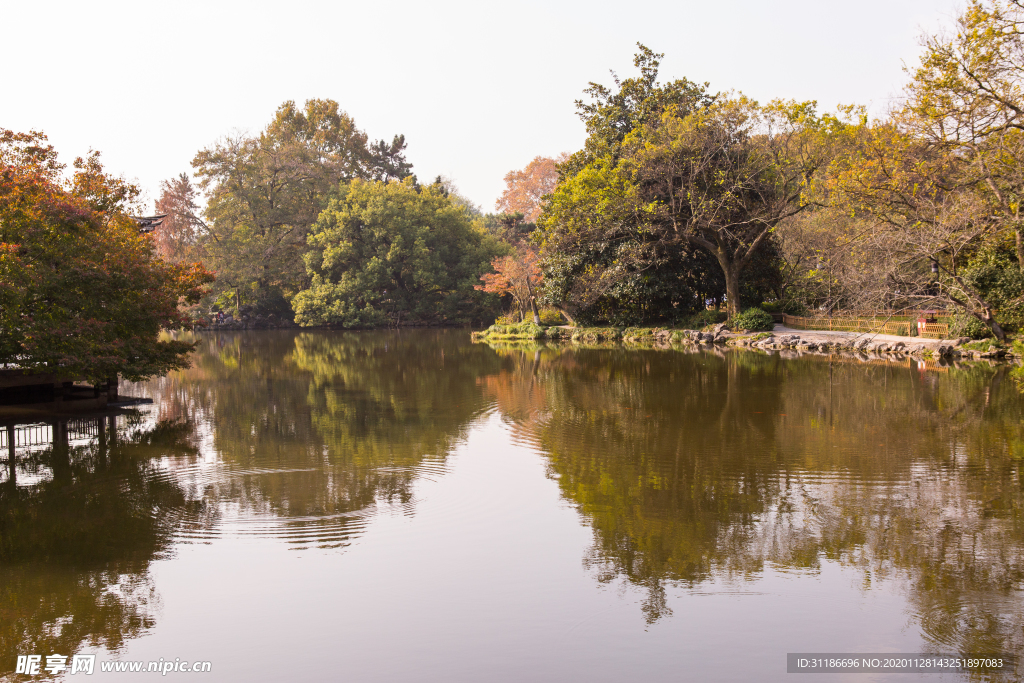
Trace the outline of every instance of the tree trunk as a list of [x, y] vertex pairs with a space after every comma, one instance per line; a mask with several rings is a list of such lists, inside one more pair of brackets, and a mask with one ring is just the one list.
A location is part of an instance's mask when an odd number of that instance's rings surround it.
[[978, 318], [990, 328], [997, 339], [1001, 341], [1005, 341], [1005, 333], [993, 315], [991, 309], [986, 309], [980, 314], [975, 314]]
[[727, 266], [723, 264], [722, 267], [725, 275], [726, 285], [727, 311], [729, 319], [732, 319], [740, 313], [740, 298], [739, 267], [735, 264], [730, 264]]
[[576, 323], [574, 317], [562, 306], [557, 304], [553, 306], [557, 310], [562, 314], [571, 326], [576, 327]]
[[539, 313], [536, 303], [536, 297], [534, 296], [529, 274], [526, 278], [526, 283], [529, 296], [529, 301], [533, 317], [534, 324], [539, 325], [541, 324]]

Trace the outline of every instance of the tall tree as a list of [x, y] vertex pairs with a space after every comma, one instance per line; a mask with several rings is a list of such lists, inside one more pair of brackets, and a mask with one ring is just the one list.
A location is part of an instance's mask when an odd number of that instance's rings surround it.
[[[542, 252], [549, 299], [560, 305], [589, 307], [628, 284], [637, 300], [641, 290], [662, 289], [659, 295], [678, 316], [702, 307], [722, 279], [731, 315], [738, 313], [745, 294], [741, 274], [757, 259], [772, 259], [773, 249], [764, 250], [778, 221], [802, 209], [801, 191], [821, 161], [821, 147], [814, 143], [820, 126], [812, 103], [772, 103], [764, 108], [743, 97], [724, 97], [708, 94], [707, 86], [681, 80], [659, 85], [657, 78], [661, 56], [641, 45], [634, 61], [641, 76], [623, 81], [615, 79], [617, 91], [594, 83], [586, 90], [593, 102], [576, 104], [589, 133], [585, 147], [560, 166], [561, 179], [540, 219]], [[714, 257], [722, 276], [708, 274], [706, 259], [699, 251]], [[678, 289], [674, 298], [664, 290]]]
[[208, 228], [199, 216], [201, 211], [197, 202], [199, 193], [187, 174], [183, 173], [176, 178], [162, 181], [160, 198], [155, 203], [156, 213], [167, 215], [152, 233], [158, 254], [167, 261], [176, 263], [185, 260], [199, 260], [200, 256], [198, 252], [199, 245], [208, 234]]
[[741, 275], [781, 221], [802, 211], [806, 205], [803, 196], [811, 178], [824, 163], [829, 149], [820, 140], [821, 123], [814, 110], [814, 103], [774, 102], [764, 107], [743, 97], [721, 98], [706, 109], [681, 115], [672, 109], [666, 110], [659, 121], [645, 125], [627, 137], [622, 146], [629, 152], [623, 165], [638, 188], [638, 210], [647, 213], [649, 229], [665, 241], [683, 241], [712, 253], [722, 270], [726, 286], [726, 297], [730, 318], [741, 311]]
[[369, 147], [370, 159], [368, 178], [386, 182], [392, 180], [402, 180], [412, 175], [412, 164], [408, 162], [405, 156], [405, 152], [407, 145], [404, 135], [395, 135], [389, 144], [384, 140], [378, 140]]
[[1024, 270], [1024, 217], [1021, 213], [1021, 203], [1024, 199], [1024, 34], [1024, 3], [1020, 0], [972, 1], [956, 21], [955, 33], [925, 36], [922, 40], [924, 50], [920, 65], [909, 72], [912, 78], [906, 89], [908, 116], [902, 116], [901, 123], [909, 132], [963, 161], [961, 182], [977, 183], [983, 190], [983, 196], [1003, 228], [1013, 235], [1018, 266]]
[[333, 101], [312, 99], [301, 110], [291, 100], [281, 105], [270, 124], [257, 136], [235, 136], [197, 154], [193, 162], [200, 186], [208, 195], [206, 215], [211, 230], [205, 246], [210, 264], [217, 270], [222, 289], [233, 291], [237, 301], [281, 312], [289, 310], [288, 300], [308, 282], [302, 259], [310, 227], [324, 207], [328, 196], [341, 183], [352, 179], [409, 172], [403, 156], [404, 140], [400, 135], [387, 150], [381, 149], [377, 158], [367, 145], [367, 136], [356, 127], [354, 120]]

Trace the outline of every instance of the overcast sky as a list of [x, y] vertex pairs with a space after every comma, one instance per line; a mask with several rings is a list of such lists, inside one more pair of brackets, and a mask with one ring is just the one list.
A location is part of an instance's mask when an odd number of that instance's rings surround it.
[[161, 180], [189, 170], [195, 152], [233, 131], [259, 132], [282, 101], [334, 98], [373, 139], [405, 133], [409, 156], [420, 179], [449, 175], [467, 198], [492, 211], [507, 171], [523, 167], [535, 156], [579, 149], [585, 136], [572, 104], [589, 81], [610, 83], [609, 69], [628, 77], [637, 40], [664, 54], [662, 81], [682, 77], [711, 84], [714, 90], [738, 90], [763, 101], [777, 97], [817, 100], [823, 110], [841, 103], [859, 103], [881, 113], [904, 83], [903, 65], [917, 62], [919, 33], [949, 25], [958, 7], [952, 0], [700, 0], [499, 2], [310, 2], [305, 0], [228, 2], [144, 2], [4, 0], [0, 55], [5, 66], [0, 88], [0, 128], [44, 130], [67, 163], [90, 148], [100, 150], [109, 171], [136, 179], [153, 200]]

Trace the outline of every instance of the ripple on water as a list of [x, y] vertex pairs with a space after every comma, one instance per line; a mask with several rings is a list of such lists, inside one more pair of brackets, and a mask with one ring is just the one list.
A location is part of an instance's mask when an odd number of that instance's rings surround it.
[[[438, 481], [450, 470], [445, 457], [430, 457], [413, 466], [388, 466], [359, 469], [328, 464], [318, 467], [240, 467], [221, 462], [179, 462], [155, 468], [148, 474], [152, 483], [172, 483], [185, 491], [192, 503], [174, 511], [156, 510], [151, 511], [170, 532], [174, 542], [185, 544], [207, 544], [224, 537], [275, 539], [295, 550], [344, 548], [364, 533], [371, 519], [382, 514], [412, 516], [419, 499], [414, 495], [389, 496], [382, 493], [371, 502], [348, 509], [337, 509], [346, 504], [344, 486], [368, 476], [378, 479], [396, 479], [400, 481]], [[305, 491], [310, 482], [282, 482], [278, 478], [304, 474], [318, 477], [316, 485], [323, 488], [318, 493], [328, 498], [333, 495], [339, 498], [326, 513], [291, 513], [290, 486]]]

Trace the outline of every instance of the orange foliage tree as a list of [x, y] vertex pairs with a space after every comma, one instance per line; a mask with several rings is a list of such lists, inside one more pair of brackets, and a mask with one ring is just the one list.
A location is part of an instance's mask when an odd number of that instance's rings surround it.
[[156, 213], [166, 215], [162, 222], [152, 233], [158, 253], [163, 259], [175, 263], [185, 260], [199, 260], [199, 246], [202, 238], [209, 234], [206, 224], [199, 218], [200, 210], [197, 202], [198, 190], [187, 174], [183, 173], [176, 178], [162, 181], [160, 198], [155, 203]]
[[54, 373], [103, 381], [118, 374], [133, 381], [185, 366], [192, 343], [161, 339], [160, 330], [178, 328], [186, 322], [178, 303], [195, 303], [203, 294], [213, 276], [196, 263], [169, 264], [156, 255], [152, 238], [139, 232], [139, 224], [128, 212], [137, 208], [138, 189], [124, 180], [105, 175], [96, 152], [85, 159], [77, 158], [72, 179], [65, 179], [56, 152], [41, 132], [17, 133], [0, 128], [0, 364], [14, 366], [30, 373]]
[[525, 221], [531, 223], [536, 221], [542, 210], [544, 196], [554, 191], [558, 181], [557, 164], [564, 162], [569, 156], [563, 153], [556, 159], [548, 157], [537, 156], [524, 169], [511, 171], [504, 178], [507, 187], [496, 203], [497, 210], [505, 214], [523, 213]]
[[520, 246], [511, 254], [493, 259], [491, 265], [495, 272], [485, 274], [480, 278], [485, 284], [475, 286], [475, 289], [497, 294], [511, 296], [519, 312], [520, 319], [525, 319], [527, 307], [531, 310], [534, 323], [541, 324], [533, 287], [540, 284], [542, 276], [538, 263], [538, 253], [528, 246]]

